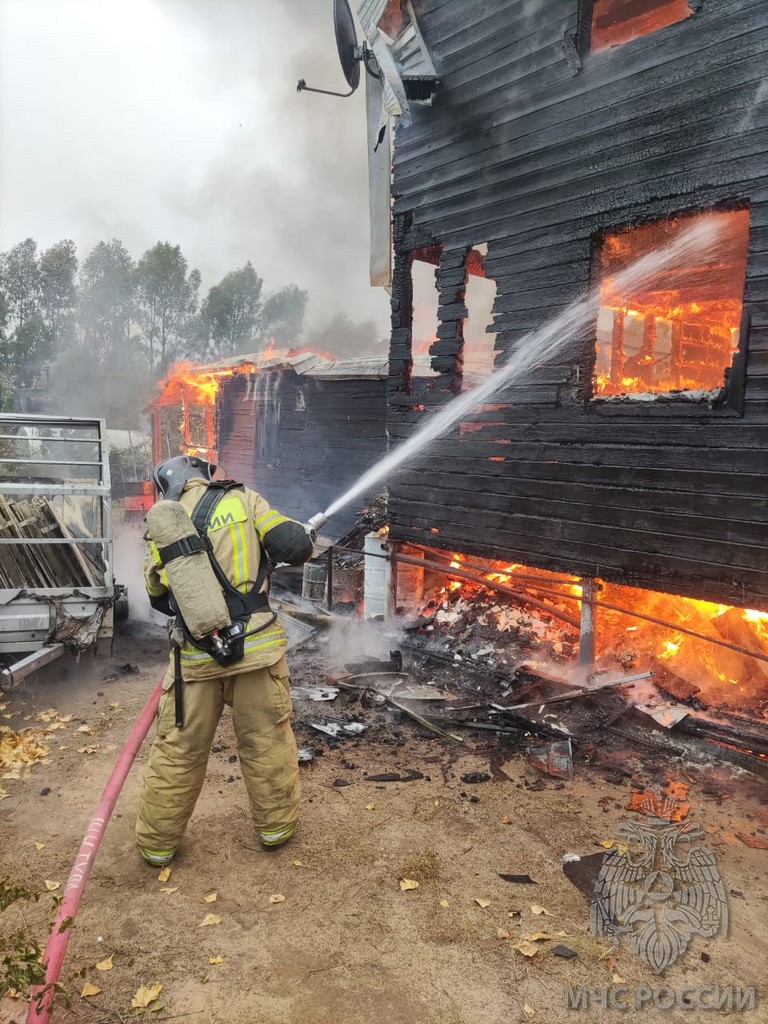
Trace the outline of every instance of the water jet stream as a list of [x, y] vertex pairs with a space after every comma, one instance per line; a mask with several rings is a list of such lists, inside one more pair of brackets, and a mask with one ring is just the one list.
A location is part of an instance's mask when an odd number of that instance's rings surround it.
[[[325, 510], [313, 517], [310, 524], [317, 529], [342, 508], [394, 472], [503, 387], [524, 375], [535, 366], [546, 362], [571, 341], [575, 332], [583, 330], [595, 316], [599, 303], [600, 286], [595, 286], [542, 327], [527, 333], [520, 339], [506, 361], [478, 386], [454, 398], [416, 429], [413, 434], [366, 471], [359, 480]], [[628, 294], [652, 282], [655, 276], [663, 272], [674, 279], [676, 264], [682, 271], [693, 256], [702, 261], [711, 256], [717, 245], [720, 228], [712, 223], [694, 225], [663, 249], [640, 258], [612, 279], [612, 292], [622, 294]]]

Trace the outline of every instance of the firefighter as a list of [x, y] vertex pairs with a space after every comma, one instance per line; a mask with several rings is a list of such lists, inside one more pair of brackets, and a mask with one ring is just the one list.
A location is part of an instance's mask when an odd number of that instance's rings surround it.
[[232, 482], [213, 482], [216, 466], [195, 457], [179, 456], [158, 464], [152, 475], [162, 498], [177, 501], [194, 520], [196, 507], [210, 508], [204, 528], [213, 557], [231, 585], [228, 589], [246, 609], [244, 637], [236, 661], [223, 665], [215, 649], [200, 640], [193, 642], [180, 614], [181, 594], [176, 602], [158, 547], [150, 540], [145, 561], [145, 582], [152, 608], [177, 618], [176, 649], [172, 654], [157, 714], [157, 732], [140, 792], [136, 833], [142, 857], [152, 865], [164, 866], [172, 860], [193, 810], [205, 776], [210, 747], [225, 704], [231, 706], [240, 762], [257, 836], [265, 848], [279, 846], [292, 836], [298, 816], [299, 782], [296, 744], [290, 723], [292, 708], [284, 629], [267, 605], [267, 564], [301, 564], [311, 556], [314, 536], [301, 524], [270, 508], [260, 494]]

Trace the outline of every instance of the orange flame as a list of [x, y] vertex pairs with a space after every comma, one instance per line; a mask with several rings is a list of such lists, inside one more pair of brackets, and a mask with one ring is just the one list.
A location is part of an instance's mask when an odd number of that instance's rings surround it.
[[[762, 700], [768, 699], [768, 662], [689, 636], [675, 627], [680, 626], [760, 655], [768, 655], [768, 612], [598, 581], [598, 589], [595, 615], [598, 664], [611, 670], [653, 670], [661, 687], [683, 697], [695, 694], [708, 703], [726, 702], [732, 709], [755, 709]], [[579, 605], [566, 595], [581, 597], [582, 587], [577, 578], [520, 564], [469, 558], [469, 571], [533, 597], [578, 617]], [[444, 581], [435, 593], [427, 596], [426, 606], [442, 601], [459, 591], [463, 603], [491, 593], [478, 581]], [[542, 635], [545, 648], [557, 654], [562, 650], [562, 631], [573, 629], [553, 619]], [[600, 606], [600, 601], [670, 623], [667, 627]], [[468, 556], [451, 551], [449, 565], [453, 569], [466, 566]], [[500, 595], [492, 601], [503, 604], [505, 599]], [[487, 609], [482, 616], [494, 619]]]
[[253, 363], [244, 363], [234, 368], [218, 369], [202, 369], [199, 364], [188, 362], [179, 362], [171, 365], [167, 376], [161, 384], [160, 394], [153, 403], [154, 407], [189, 404], [207, 407], [214, 407], [222, 380], [238, 374], [256, 372], [258, 368]]
[[[600, 253], [603, 274], [597, 332], [596, 363], [593, 389], [596, 396], [662, 393], [681, 390], [716, 390], [723, 386], [726, 369], [731, 365], [739, 340], [749, 234], [749, 213], [745, 210], [703, 213], [698, 216], [659, 221], [606, 235]], [[710, 222], [719, 229], [719, 251], [704, 265], [694, 253], [659, 280], [651, 280], [630, 295], [616, 290], [616, 274], [630, 263], [664, 247], [685, 231], [692, 222]]]

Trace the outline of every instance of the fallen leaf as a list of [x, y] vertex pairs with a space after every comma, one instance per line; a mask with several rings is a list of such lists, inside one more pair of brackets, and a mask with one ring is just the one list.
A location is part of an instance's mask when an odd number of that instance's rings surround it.
[[440, 906], [447, 908], [450, 905], [448, 900], [444, 898], [440, 900]]
[[480, 908], [484, 909], [491, 905], [491, 901], [487, 899], [479, 898], [475, 898], [474, 901]]
[[172, 887], [165, 887], [160, 889], [159, 892], [166, 894], [170, 894], [174, 893], [178, 890], [179, 886], [177, 885]]
[[96, 745], [77, 748], [76, 752], [80, 754], [92, 754], [96, 753], [99, 748], [97, 744]]
[[615, 848], [620, 856], [624, 856], [627, 854], [629, 847], [625, 844], [621, 843], [614, 839], [607, 839], [599, 841], [598, 845], [606, 849], [613, 849]]
[[170, 866], [166, 866], [159, 871], [158, 880], [161, 882], [166, 882], [171, 878], [172, 869]]
[[505, 825], [510, 825], [513, 823], [512, 819], [507, 816], [504, 816], [499, 822]]
[[151, 1003], [155, 1001], [163, 988], [162, 984], [157, 983], [148, 987], [143, 985], [138, 989], [131, 1001], [131, 1006], [135, 1008], [146, 1008]]
[[80, 733], [92, 734], [93, 730], [90, 726], [86, 724], [78, 727], [76, 731]]
[[202, 897], [206, 903], [211, 903], [216, 902], [217, 898], [217, 891], [213, 891]]
[[523, 1008], [527, 1016], [532, 1017], [534, 1016], [534, 1010], [530, 1005], [526, 1003]]
[[118, 702], [114, 702], [109, 705], [111, 709], [117, 709], [121, 707], [121, 704]]
[[419, 888], [419, 882], [415, 880], [411, 879], [401, 878], [399, 881], [401, 891], [406, 891], [415, 890]]
[[45, 711], [41, 712], [36, 715], [36, 720], [40, 722], [53, 722], [59, 715], [58, 709], [50, 708]]
[[44, 884], [48, 892], [53, 892], [59, 889], [61, 885], [61, 882], [57, 882], [50, 880], [45, 880]]
[[224, 962], [224, 958], [221, 956], [214, 956], [209, 958], [209, 964], [214, 965], [220, 964]]
[[34, 843], [35, 847], [38, 851], [44, 849], [45, 845], [45, 843], [37, 842]]
[[544, 932], [537, 932], [529, 936], [530, 941], [546, 941], [551, 940], [552, 936], [548, 933]]
[[617, 973], [612, 973], [612, 979], [613, 983], [618, 984], [626, 984], [625, 979]]
[[210, 913], [205, 916], [205, 917], [200, 923], [198, 927], [218, 925], [221, 921], [221, 916]]
[[113, 958], [114, 954], [111, 954], [108, 958], [100, 962], [95, 965], [96, 969], [104, 972], [112, 970], [114, 965], [113, 962]]
[[508, 930], [501, 928], [497, 928], [496, 934], [497, 938], [504, 939], [511, 938], [511, 934]]
[[23, 768], [48, 756], [50, 749], [39, 741], [45, 737], [43, 732], [30, 729], [26, 729], [21, 732], [16, 732], [3, 726], [0, 730], [0, 769], [6, 772], [3, 778], [19, 778], [19, 769]]
[[556, 935], [560, 937], [568, 937], [568, 933], [565, 931], [560, 931], [556, 932]]
[[370, 811], [375, 810], [376, 806], [376, 804], [372, 802], [366, 805], [366, 810]]
[[84, 998], [95, 996], [102, 992], [102, 988], [89, 982], [86, 981], [81, 992], [81, 997]]
[[276, 904], [281, 903], [285, 901], [285, 896], [281, 894], [273, 894], [269, 896], [269, 900], [270, 904]]
[[59, 721], [64, 722], [62, 723], [67, 723], [71, 722], [74, 718], [74, 714], [69, 714], [63, 715], [59, 717]]
[[542, 906], [537, 904], [530, 905], [531, 912], [535, 915], [540, 916], [540, 915], [553, 916], [551, 913]]
[[528, 940], [525, 939], [513, 946], [514, 949], [518, 951], [523, 955], [527, 957], [533, 957], [540, 951], [540, 947]]
[[13, 999], [21, 999], [21, 992], [10, 987], [5, 994], [8, 998]]
[[300, 860], [295, 860], [292, 862], [294, 867], [302, 867], [304, 866], [302, 861]]
[[66, 727], [65, 723], [58, 721], [56, 721], [47, 726], [44, 732], [48, 734], [61, 729], [65, 729]]

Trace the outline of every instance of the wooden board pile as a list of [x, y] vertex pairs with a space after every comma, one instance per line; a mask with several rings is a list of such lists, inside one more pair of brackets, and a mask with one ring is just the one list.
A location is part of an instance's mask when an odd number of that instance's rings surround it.
[[103, 579], [98, 579], [94, 567], [90, 567], [75, 544], [3, 544], [4, 539], [70, 539], [71, 535], [60, 521], [47, 499], [39, 496], [28, 499], [10, 500], [0, 494], [0, 588], [29, 588], [91, 587], [103, 585]]

